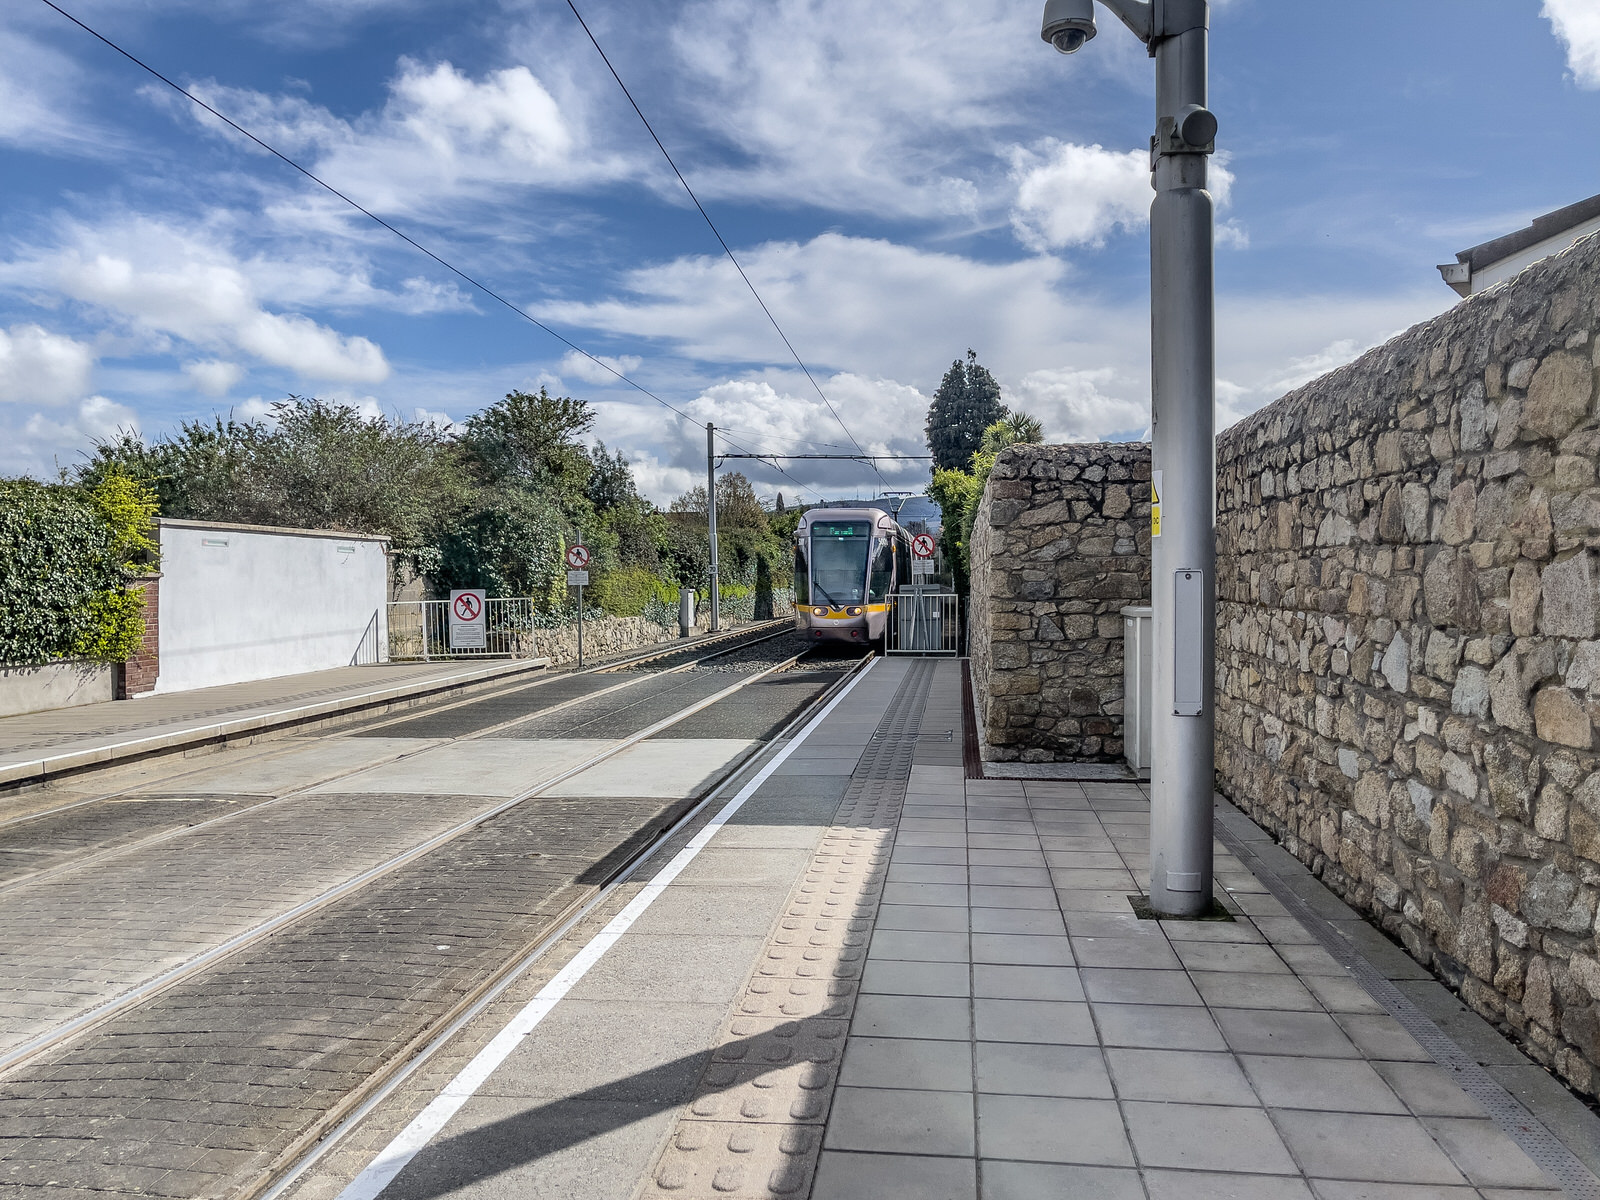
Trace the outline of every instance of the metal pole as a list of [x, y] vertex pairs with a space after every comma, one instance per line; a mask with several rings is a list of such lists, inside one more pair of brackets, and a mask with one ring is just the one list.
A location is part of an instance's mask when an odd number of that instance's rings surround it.
[[[577, 668], [581, 670], [584, 664], [583, 631], [584, 617], [583, 584], [579, 583], [577, 587], [577, 602], [578, 606], [577, 629]], [[583, 539], [580, 527], [578, 531], [578, 543], [583, 545]]]
[[1154, 200], [1151, 217], [1153, 471], [1159, 480], [1160, 534], [1152, 539], [1153, 666], [1150, 902], [1156, 913], [1195, 917], [1212, 905], [1213, 870], [1215, 542], [1213, 203], [1205, 185], [1216, 124], [1207, 109], [1209, 4], [1204, 0], [1157, 0], [1151, 43], [1156, 61], [1158, 122], [1153, 157]]
[[707, 491], [710, 567], [710, 606], [709, 627], [711, 632], [717, 632], [720, 627], [720, 597], [718, 575], [718, 555], [714, 445], [714, 425], [708, 421], [706, 426], [707, 436]]

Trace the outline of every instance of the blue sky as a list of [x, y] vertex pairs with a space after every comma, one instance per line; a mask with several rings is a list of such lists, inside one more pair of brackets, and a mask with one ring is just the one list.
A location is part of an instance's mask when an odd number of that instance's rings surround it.
[[[1148, 423], [1147, 174], [1153, 78], [1142, 48], [1102, 10], [1100, 38], [1070, 59], [1038, 41], [1039, 3], [1013, 0], [586, 0], [578, 5], [856, 439], [877, 452], [919, 453], [926, 402], [950, 362], [970, 346], [1054, 441], [1138, 436]], [[9, 0], [0, 30], [0, 472], [47, 475], [120, 426], [155, 434], [211, 412], [253, 416], [292, 391], [409, 419], [458, 420], [510, 390], [545, 385], [596, 403], [599, 438], [626, 449], [650, 494], [668, 500], [703, 472], [704, 433], [623, 386], [226, 130], [36, 0]], [[714, 420], [750, 448], [806, 450], [849, 441], [800, 373], [682, 192], [563, 1], [383, 0], [65, 0], [65, 7], [520, 306], [701, 421]], [[1219, 115], [1219, 425], [1455, 302], [1433, 269], [1460, 250], [1600, 190], [1600, 3], [1595, 0], [1224, 0], [1213, 13], [1213, 107]], [[878, 485], [855, 463], [793, 465], [804, 487], [835, 496]], [[794, 481], [751, 466], [761, 490], [801, 491]], [[921, 466], [884, 468], [894, 486], [920, 487]]]

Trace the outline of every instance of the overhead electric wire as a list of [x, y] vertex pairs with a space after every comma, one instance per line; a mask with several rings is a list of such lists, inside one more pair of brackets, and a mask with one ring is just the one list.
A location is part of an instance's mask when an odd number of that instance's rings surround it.
[[[567, 0], [569, 7], [632, 107], [656, 144], [686, 192], [796, 362], [829, 411], [859, 453], [865, 456], [865, 451], [838, 413], [785, 333], [672, 157], [572, 0]], [[874, 464], [873, 469], [886, 490], [888, 482]]]
[[[216, 118], [258, 146], [467, 283], [625, 383], [690, 423], [699, 426], [701, 422], [533, 316], [486, 284], [468, 274], [318, 176], [115, 42], [50, 0], [40, 1], [97, 40]], [[821, 494], [774, 464], [768, 464], [803, 489], [821, 498]], [[741, 451], [746, 448], [724, 436], [723, 441]]]

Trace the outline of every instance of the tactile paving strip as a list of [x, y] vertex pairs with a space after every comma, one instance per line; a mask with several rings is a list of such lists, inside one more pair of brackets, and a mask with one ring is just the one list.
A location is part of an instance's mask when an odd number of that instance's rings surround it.
[[807, 1196], [810, 1190], [909, 777], [922, 714], [934, 676], [934, 663], [916, 662], [896, 692], [853, 773], [832, 824], [824, 834], [806, 871], [795, 885], [744, 988], [725, 1023], [703, 1078], [635, 1195], [638, 1200], [775, 1200]]
[[1295, 891], [1257, 860], [1246, 842], [1236, 836], [1221, 820], [1214, 821], [1215, 837], [1237, 856], [1340, 965], [1346, 968], [1373, 998], [1411, 1036], [1542, 1170], [1557, 1182], [1573, 1200], [1600, 1200], [1600, 1180], [1549, 1129], [1459, 1046]]

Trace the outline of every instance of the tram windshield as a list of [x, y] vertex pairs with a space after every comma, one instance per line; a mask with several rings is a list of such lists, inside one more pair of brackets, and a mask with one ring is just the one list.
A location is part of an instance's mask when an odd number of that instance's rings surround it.
[[869, 524], [863, 520], [862, 521], [818, 522], [811, 527], [811, 574], [813, 602], [824, 601], [836, 606], [862, 604], [866, 579], [867, 553], [870, 545]]

